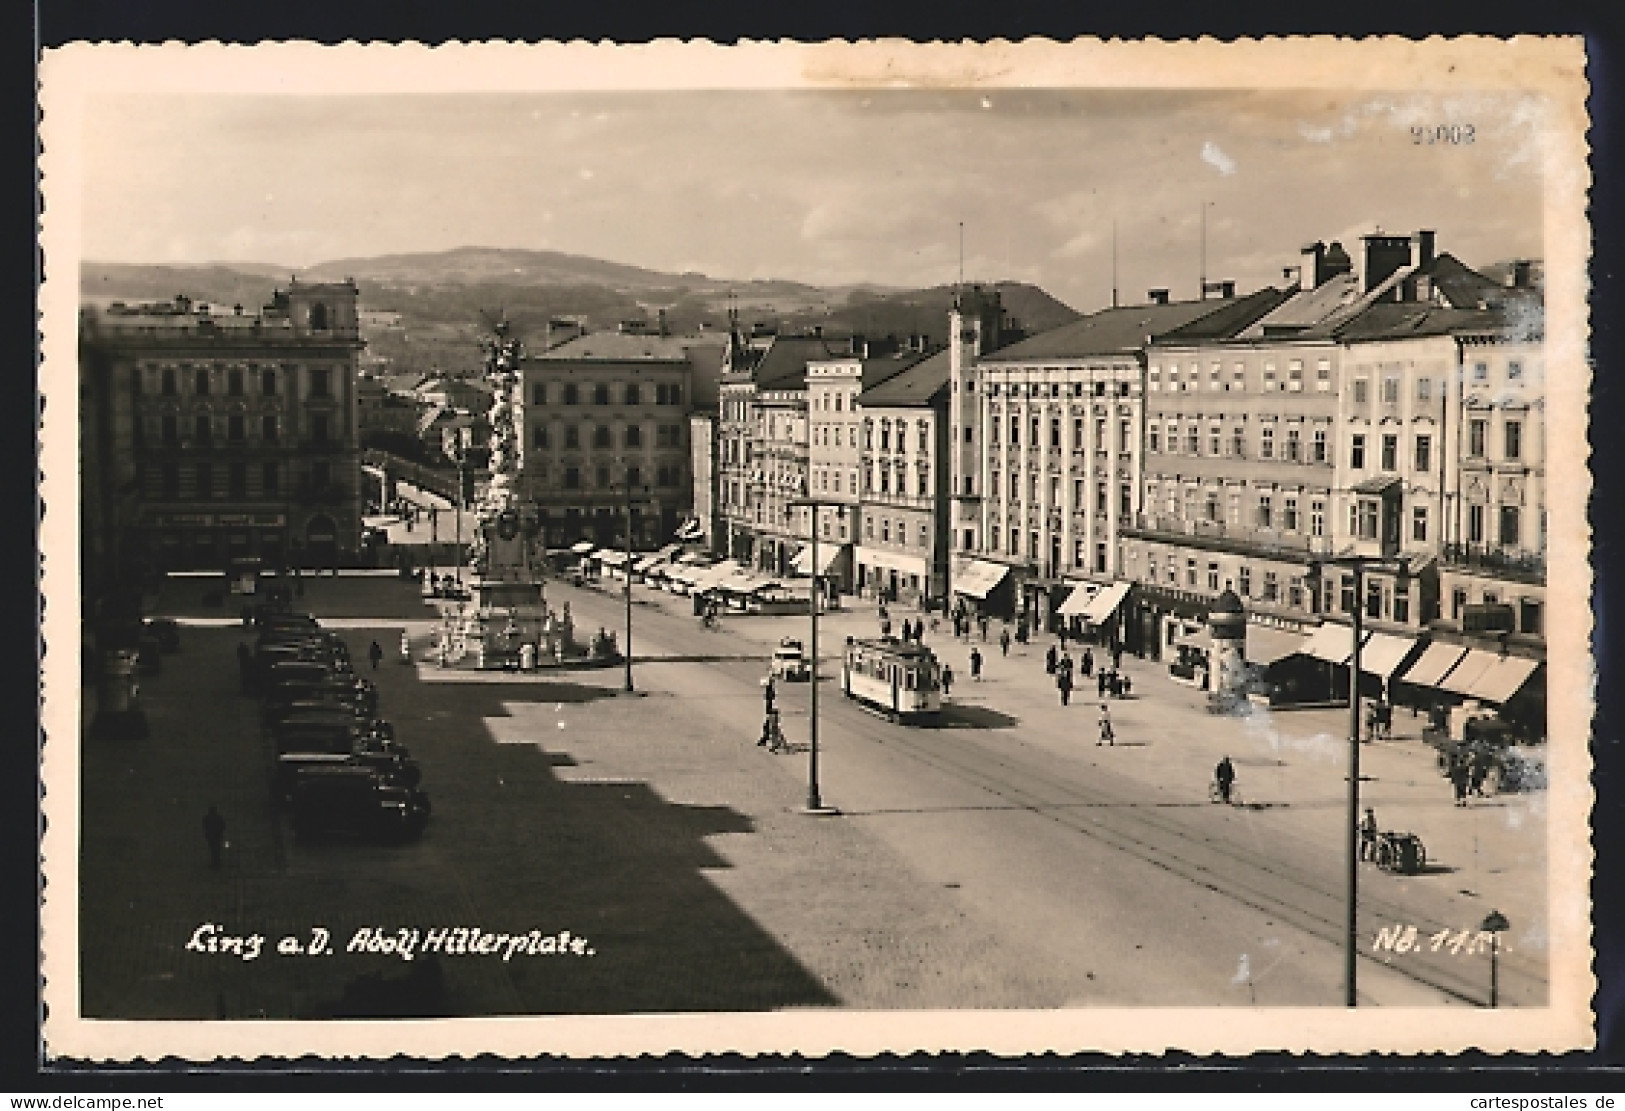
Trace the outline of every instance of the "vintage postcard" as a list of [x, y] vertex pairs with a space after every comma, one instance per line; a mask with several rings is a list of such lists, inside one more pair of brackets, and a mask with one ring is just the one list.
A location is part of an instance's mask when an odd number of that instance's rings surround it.
[[1592, 1045], [1591, 909], [1586, 59], [1580, 39], [1063, 43], [69, 45], [41, 63], [45, 554], [43, 1040], [51, 1057], [91, 1061], [686, 1054], [1542, 1051]]

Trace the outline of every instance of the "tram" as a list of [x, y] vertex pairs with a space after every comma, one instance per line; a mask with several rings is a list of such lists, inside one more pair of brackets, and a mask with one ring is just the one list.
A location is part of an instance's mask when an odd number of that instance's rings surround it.
[[896, 638], [860, 639], [849, 637], [846, 642], [841, 681], [845, 696], [885, 715], [888, 720], [907, 723], [936, 715], [941, 709], [940, 667], [933, 653], [923, 645], [904, 643]]

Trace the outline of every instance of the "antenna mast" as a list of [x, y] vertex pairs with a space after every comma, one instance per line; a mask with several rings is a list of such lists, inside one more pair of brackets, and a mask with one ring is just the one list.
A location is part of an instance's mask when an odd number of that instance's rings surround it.
[[1115, 217], [1112, 224], [1112, 293], [1111, 306], [1116, 309], [1119, 304], [1118, 263], [1117, 222]]

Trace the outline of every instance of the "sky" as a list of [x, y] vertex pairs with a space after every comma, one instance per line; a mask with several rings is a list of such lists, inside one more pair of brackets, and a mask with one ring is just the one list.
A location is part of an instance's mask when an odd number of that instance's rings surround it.
[[[1111, 303], [1115, 225], [1117, 282], [1124, 304], [1142, 300], [1148, 287], [1169, 287], [1176, 299], [1195, 296], [1205, 239], [1207, 278], [1237, 280], [1243, 291], [1279, 281], [1307, 242], [1340, 239], [1353, 250], [1361, 234], [1437, 229], [1439, 247], [1471, 265], [1541, 255], [1540, 101], [1532, 96], [1229, 91], [970, 90], [618, 92], [401, 96], [125, 96], [100, 100], [87, 116], [84, 257], [125, 262], [256, 262], [298, 267], [338, 259], [475, 246], [551, 249], [668, 271], [697, 271], [719, 279], [781, 278], [825, 286], [862, 282], [909, 288], [954, 282], [962, 265], [965, 279], [1031, 281], [1083, 312]], [[1413, 127], [1448, 124], [1472, 142], [1417, 142]]]

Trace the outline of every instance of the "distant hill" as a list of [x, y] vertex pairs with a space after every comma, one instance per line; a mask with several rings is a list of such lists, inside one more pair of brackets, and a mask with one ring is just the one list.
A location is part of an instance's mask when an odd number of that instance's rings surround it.
[[[479, 361], [479, 339], [486, 326], [483, 315], [501, 311], [533, 349], [542, 346], [551, 319], [581, 316], [593, 330], [614, 328], [629, 320], [656, 322], [663, 310], [669, 330], [684, 333], [725, 327], [730, 306], [737, 306], [744, 324], [766, 323], [786, 332], [820, 328], [834, 337], [856, 333], [876, 338], [919, 333], [944, 344], [953, 287], [901, 290], [868, 284], [823, 288], [787, 280], [730, 282], [695, 273], [675, 274], [552, 251], [471, 247], [447, 251], [337, 260], [303, 268], [247, 263], [183, 265], [86, 262], [81, 269], [81, 294], [87, 302], [168, 300], [183, 293], [197, 301], [256, 310], [293, 277], [306, 281], [357, 280], [363, 307], [399, 312], [400, 324], [369, 331], [369, 351], [400, 373], [472, 369]], [[1006, 308], [1031, 334], [1075, 320], [1078, 314], [1036, 286], [1012, 282], [985, 283], [1000, 292]]]

